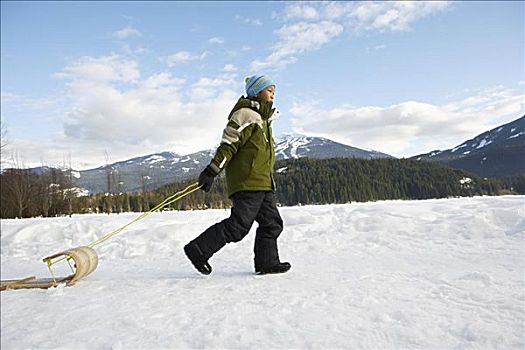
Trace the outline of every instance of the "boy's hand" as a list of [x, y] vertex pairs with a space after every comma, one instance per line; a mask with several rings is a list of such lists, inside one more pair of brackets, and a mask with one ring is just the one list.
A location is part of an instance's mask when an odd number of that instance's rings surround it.
[[210, 191], [214, 180], [215, 175], [213, 171], [211, 169], [209, 165], [200, 173], [199, 178], [199, 185], [203, 191], [208, 192]]

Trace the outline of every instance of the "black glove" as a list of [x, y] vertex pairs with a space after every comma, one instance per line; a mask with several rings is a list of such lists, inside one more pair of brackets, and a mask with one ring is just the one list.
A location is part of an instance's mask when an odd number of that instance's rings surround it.
[[199, 176], [199, 185], [203, 191], [208, 192], [210, 191], [215, 177], [216, 175], [212, 170], [210, 166], [208, 165], [201, 173]]

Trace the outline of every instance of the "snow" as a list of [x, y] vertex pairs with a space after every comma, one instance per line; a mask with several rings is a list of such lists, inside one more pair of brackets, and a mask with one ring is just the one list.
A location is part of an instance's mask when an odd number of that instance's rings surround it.
[[475, 148], [478, 149], [479, 149], [484, 147], [492, 143], [492, 141], [487, 141], [486, 139], [482, 139], [484, 140], [481, 140], [480, 144]]
[[[1, 348], [93, 348], [101, 349], [218, 348], [241, 349], [294, 348], [397, 349], [404, 348], [433, 349], [523, 349], [525, 345], [525, 196], [503, 196], [414, 201], [394, 201], [280, 208], [286, 227], [279, 240], [281, 259], [292, 263], [292, 271], [282, 275], [256, 276], [252, 271], [254, 230], [240, 243], [228, 245], [210, 260], [215, 271], [208, 277], [198, 274], [183, 255], [182, 246], [212, 224], [228, 216], [229, 210], [177, 211], [152, 214], [96, 248], [100, 259], [98, 269], [75, 286], [43, 290], [22, 290], [1, 292]], [[59, 218], [12, 220], [1, 220], [1, 270], [3, 279], [32, 276], [49, 277], [47, 269], [40, 258], [64, 249], [87, 244], [106, 233], [129, 222], [139, 214], [102, 215], [90, 214]]]
[[467, 147], [467, 144], [463, 144], [461, 145], [456, 147], [451, 150], [452, 153], [456, 152], [458, 149], [465, 147]]
[[460, 179], [460, 183], [463, 187], [468, 188], [469, 188], [472, 183], [472, 179], [467, 177], [462, 177], [464, 178]]
[[166, 158], [162, 156], [158, 155], [152, 155], [143, 161], [143, 163], [149, 162], [149, 164], [153, 164], [159, 162], [166, 161]]
[[[285, 159], [294, 158], [296, 159], [301, 157], [297, 153], [299, 148], [305, 148], [306, 153], [310, 150], [305, 147], [311, 143], [311, 139], [307, 137], [303, 136], [297, 136], [287, 135], [276, 147], [275, 151], [276, 155], [281, 155]], [[285, 153], [289, 149], [289, 155]]]
[[507, 138], [508, 139], [516, 138], [522, 135], [525, 135], [525, 132], [519, 132], [519, 133], [512, 135]]
[[76, 195], [74, 196], [81, 197], [89, 196], [90, 192], [87, 190], [83, 188], [78, 187], [74, 187], [69, 190], [70, 191]]

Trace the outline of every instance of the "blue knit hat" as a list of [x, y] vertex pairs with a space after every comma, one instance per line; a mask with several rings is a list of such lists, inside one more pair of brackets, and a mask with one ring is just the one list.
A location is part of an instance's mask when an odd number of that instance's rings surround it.
[[270, 86], [275, 85], [271, 78], [265, 75], [254, 75], [245, 79], [246, 85], [246, 92], [248, 97], [254, 97], [260, 92], [264, 89]]

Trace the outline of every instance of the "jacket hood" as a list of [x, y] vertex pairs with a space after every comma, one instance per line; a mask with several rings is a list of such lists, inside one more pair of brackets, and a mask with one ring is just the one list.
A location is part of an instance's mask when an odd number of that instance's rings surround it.
[[233, 108], [228, 117], [229, 118], [238, 110], [242, 108], [249, 108], [259, 113], [264, 120], [269, 119], [272, 115], [275, 109], [271, 107], [273, 107], [273, 101], [264, 101], [256, 98], [248, 97], [241, 96]]

